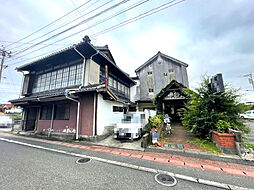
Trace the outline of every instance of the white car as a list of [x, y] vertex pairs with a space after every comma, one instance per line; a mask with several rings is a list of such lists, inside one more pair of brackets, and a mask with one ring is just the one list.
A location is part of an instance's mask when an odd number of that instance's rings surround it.
[[13, 123], [12, 120], [12, 118], [8, 116], [4, 115], [1, 114], [0, 117], [0, 127], [11, 127]]
[[251, 110], [247, 111], [242, 114], [240, 114], [240, 117], [246, 119], [254, 119], [254, 110]]
[[17, 113], [18, 114], [22, 113], [22, 109], [20, 108], [13, 108], [15, 109], [6, 110], [7, 115], [8, 114], [12, 114]]
[[128, 114], [124, 115], [124, 119], [119, 123], [118, 122], [114, 128], [114, 138], [118, 139], [121, 138], [131, 139], [131, 140], [139, 138], [142, 136], [142, 130], [146, 123], [145, 114], [137, 113], [131, 113], [133, 114]]

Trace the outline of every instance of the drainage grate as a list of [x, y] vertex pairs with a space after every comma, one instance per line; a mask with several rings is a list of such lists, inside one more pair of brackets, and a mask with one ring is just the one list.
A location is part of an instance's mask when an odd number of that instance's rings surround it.
[[163, 174], [156, 174], [155, 176], [155, 180], [160, 184], [166, 186], [172, 186], [176, 185], [177, 181], [175, 178], [169, 175]]
[[88, 158], [81, 158], [77, 160], [76, 163], [79, 164], [83, 164], [88, 162], [92, 159]]

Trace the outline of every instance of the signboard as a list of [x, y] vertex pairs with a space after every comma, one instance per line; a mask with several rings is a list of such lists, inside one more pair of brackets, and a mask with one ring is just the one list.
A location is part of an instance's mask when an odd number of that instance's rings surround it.
[[225, 92], [224, 84], [223, 81], [222, 74], [220, 73], [218, 74], [217, 74], [211, 78], [211, 80], [210, 87], [213, 93], [220, 93]]

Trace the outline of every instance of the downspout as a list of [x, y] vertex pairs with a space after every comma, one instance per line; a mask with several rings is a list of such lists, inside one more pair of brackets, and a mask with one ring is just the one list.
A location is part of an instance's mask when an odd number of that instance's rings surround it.
[[48, 134], [48, 137], [52, 136], [51, 135], [51, 133], [53, 129], [53, 123], [54, 115], [54, 111], [55, 107], [53, 103], [52, 106], [52, 112], [50, 126], [50, 130]]
[[83, 66], [82, 79], [82, 84], [79, 88], [82, 86], [84, 86], [84, 80], [85, 74], [86, 64], [86, 60], [84, 55], [76, 49], [76, 46], [73, 46], [74, 50], [83, 58]]
[[69, 96], [68, 90], [67, 89], [65, 95], [67, 99], [74, 101], [78, 103], [77, 112], [77, 117], [76, 132], [76, 140], [80, 139], [79, 138], [79, 125], [80, 111], [80, 101], [74, 99], [70, 97]]
[[108, 91], [108, 67], [109, 66], [105, 65], [105, 87], [107, 93]]
[[98, 100], [98, 93], [96, 93], [95, 96], [96, 96], [95, 99], [95, 120], [94, 118], [95, 122], [94, 120], [95, 124], [94, 126], [95, 126], [94, 134], [96, 137], [97, 133], [97, 114]]
[[[78, 103], [77, 113], [77, 117], [76, 134], [76, 140], [78, 140], [79, 136], [79, 126], [80, 110], [80, 101], [74, 99], [68, 96], [69, 94], [68, 95], [68, 90], [66, 90], [66, 95], [65, 93], [66, 98], [76, 102]], [[84, 59], [83, 62], [84, 64], [82, 76], [82, 85], [79, 86], [79, 90], [84, 84], [84, 81], [86, 65], [86, 60], [84, 55], [76, 49], [76, 48], [75, 44], [73, 47], [76, 52]], [[90, 69], [91, 67], [89, 65], [88, 81], [88, 85], [90, 81]], [[97, 121], [97, 117], [95, 120], [95, 135], [97, 132], [97, 127], [96, 125]], [[92, 55], [91, 55], [90, 59], [92, 60], [93, 56], [97, 55], [99, 52], [100, 51], [96, 51], [96, 53]], [[97, 104], [96, 106], [96, 117], [97, 115]]]
[[[76, 140], [80, 139], [79, 138], [79, 128], [80, 112], [80, 101], [74, 99], [69, 97], [67, 92], [66, 94], [66, 98], [76, 102], [78, 103], [77, 112], [77, 117], [76, 132]], [[79, 90], [83, 85], [84, 87], [85, 68], [86, 70], [86, 59], [84, 55], [76, 49], [76, 48], [75, 44], [73, 47], [76, 52], [83, 58], [83, 66], [82, 79], [82, 83], [79, 87]]]

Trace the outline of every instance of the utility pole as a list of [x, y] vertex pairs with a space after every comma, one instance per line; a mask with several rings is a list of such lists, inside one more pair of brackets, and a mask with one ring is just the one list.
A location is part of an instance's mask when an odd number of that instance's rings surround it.
[[252, 85], [253, 90], [254, 92], [254, 84], [253, 80], [252, 73], [250, 73], [243, 76], [246, 77], [250, 77], [248, 79], [250, 84]]
[[6, 56], [11, 57], [11, 51], [8, 52], [8, 50], [7, 52], [3, 46], [2, 47], [0, 50], [0, 53], [2, 57], [1, 61], [0, 70], [0, 84], [1, 82], [3, 69], [4, 67], [4, 61]]

